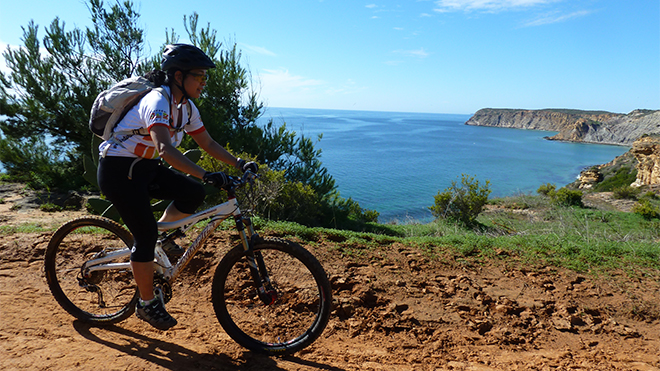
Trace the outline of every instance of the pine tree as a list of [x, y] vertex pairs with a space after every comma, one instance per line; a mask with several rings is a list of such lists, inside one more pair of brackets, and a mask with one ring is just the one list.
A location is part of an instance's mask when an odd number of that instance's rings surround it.
[[31, 21], [23, 31], [24, 47], [16, 49], [7, 48], [3, 55], [11, 74], [0, 74], [0, 126], [3, 136], [0, 140], [0, 159], [12, 179], [27, 182], [35, 188], [51, 187], [78, 188], [86, 183], [83, 179], [82, 156], [91, 154], [94, 147], [88, 125], [89, 113], [95, 96], [114, 82], [131, 75], [142, 62], [141, 56], [144, 43], [141, 30], [136, 27], [137, 14], [133, 11], [131, 2], [117, 3], [107, 11], [100, 0], [90, 0], [89, 7], [93, 17], [94, 27], [85, 31], [77, 29], [66, 31], [64, 22], [57, 18], [45, 30], [45, 35], [41, 43], [38, 34], [40, 28]]

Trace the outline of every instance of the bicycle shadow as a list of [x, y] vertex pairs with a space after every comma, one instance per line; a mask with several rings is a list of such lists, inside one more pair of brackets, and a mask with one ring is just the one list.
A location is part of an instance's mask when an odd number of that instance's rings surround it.
[[[101, 327], [91, 325], [77, 320], [72, 323], [75, 330], [86, 339], [129, 355], [138, 357], [154, 364], [173, 371], [220, 370], [239, 370], [244, 371], [257, 370], [269, 371], [286, 370], [278, 366], [274, 358], [251, 352], [246, 350], [238, 361], [224, 354], [213, 354], [199, 353], [174, 343], [156, 339], [113, 325], [109, 325]], [[281, 358], [300, 365], [322, 370], [343, 371], [342, 369], [306, 360], [293, 356], [286, 356]], [[109, 331], [122, 336], [122, 344], [101, 338], [91, 332], [92, 328]]]

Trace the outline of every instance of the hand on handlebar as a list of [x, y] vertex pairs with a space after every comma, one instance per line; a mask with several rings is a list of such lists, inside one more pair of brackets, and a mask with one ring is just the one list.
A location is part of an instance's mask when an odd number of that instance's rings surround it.
[[242, 171], [243, 173], [249, 170], [255, 174], [259, 173], [258, 172], [258, 165], [254, 162], [253, 161], [247, 162], [243, 159], [239, 158], [236, 167]]
[[203, 180], [205, 183], [212, 184], [218, 187], [223, 187], [229, 184], [230, 181], [228, 176], [225, 173], [221, 172], [206, 172], [203, 177]]

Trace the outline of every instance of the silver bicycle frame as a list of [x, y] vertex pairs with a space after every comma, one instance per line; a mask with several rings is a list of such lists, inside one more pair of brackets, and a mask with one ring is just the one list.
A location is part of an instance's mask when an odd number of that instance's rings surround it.
[[[207, 226], [202, 230], [198, 236], [190, 245], [178, 261], [176, 265], [172, 265], [159, 243], [155, 248], [155, 271], [163, 275], [168, 281], [173, 281], [202, 246], [205, 241], [222, 222], [232, 216], [236, 217], [241, 215], [237, 200], [231, 197], [228, 201], [180, 220], [173, 222], [158, 223], [158, 231], [164, 231], [177, 229], [184, 233], [197, 223], [202, 220], [210, 218], [211, 220]], [[130, 262], [112, 263], [115, 260], [129, 257], [131, 253], [130, 246], [126, 248], [110, 252], [101, 257], [87, 261], [83, 266], [83, 273], [87, 275], [95, 271], [124, 269], [131, 270]]]

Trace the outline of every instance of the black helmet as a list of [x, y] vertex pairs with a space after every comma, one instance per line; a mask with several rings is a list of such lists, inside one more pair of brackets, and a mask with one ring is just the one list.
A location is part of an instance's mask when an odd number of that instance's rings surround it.
[[173, 44], [171, 45], [167, 45], [163, 53], [161, 64], [161, 70], [166, 71], [173, 69], [188, 71], [194, 69], [207, 69], [216, 67], [212, 60], [200, 49], [196, 46], [185, 44]]

